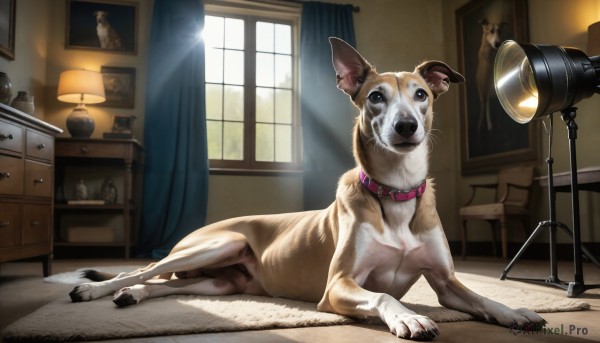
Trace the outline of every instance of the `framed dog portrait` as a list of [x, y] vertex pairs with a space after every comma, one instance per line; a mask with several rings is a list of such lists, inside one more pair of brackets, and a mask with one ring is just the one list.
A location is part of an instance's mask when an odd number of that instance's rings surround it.
[[95, 1], [67, 0], [66, 49], [88, 49], [106, 52], [136, 54], [137, 50], [137, 37], [138, 15], [137, 3], [130, 2], [103, 0]]
[[0, 0], [0, 55], [1, 55], [10, 60], [14, 60], [15, 56], [15, 31], [16, 9], [16, 0]]
[[121, 67], [114, 67], [102, 66], [101, 71], [103, 78], [106, 100], [105, 102], [98, 104], [100, 106], [122, 108], [135, 108], [135, 84], [136, 72], [135, 68]]
[[502, 107], [495, 92], [493, 81], [493, 66], [498, 47], [506, 40], [528, 42], [527, 21], [527, 7], [526, 0], [472, 0], [456, 11], [456, 16], [459, 68], [467, 81], [460, 89], [461, 129], [461, 174], [471, 174], [495, 171], [504, 166], [534, 162], [539, 162], [539, 126], [536, 122], [528, 125], [520, 124], [512, 120]]

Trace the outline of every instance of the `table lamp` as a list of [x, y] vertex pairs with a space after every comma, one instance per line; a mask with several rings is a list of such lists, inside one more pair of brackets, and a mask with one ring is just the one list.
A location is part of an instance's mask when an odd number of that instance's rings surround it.
[[85, 106], [87, 104], [92, 104], [104, 102], [106, 100], [102, 74], [94, 71], [80, 69], [78, 70], [68, 70], [61, 73], [58, 85], [57, 98], [59, 101], [78, 104], [77, 106], [68, 117], [66, 122], [68, 130], [72, 137], [81, 138], [85, 138], [90, 137], [94, 130], [95, 126], [94, 120], [89, 114]]

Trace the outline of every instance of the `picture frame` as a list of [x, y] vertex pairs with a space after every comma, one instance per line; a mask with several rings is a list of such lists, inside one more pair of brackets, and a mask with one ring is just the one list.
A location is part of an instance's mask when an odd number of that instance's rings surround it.
[[15, 32], [16, 10], [16, 0], [0, 0], [0, 55], [10, 60], [15, 60]]
[[135, 84], [136, 72], [135, 68], [125, 67], [116, 67], [102, 66], [101, 71], [103, 78], [105, 91], [106, 101], [97, 105], [106, 107], [125, 108], [135, 108]]
[[133, 139], [134, 123], [136, 116], [132, 115], [122, 115], [114, 114], [113, 117], [113, 124], [110, 132], [103, 133], [103, 139]]
[[136, 2], [109, 0], [97, 0], [93, 1], [81, 0], [67, 0], [66, 49], [83, 49], [114, 53], [137, 54], [138, 6]]
[[512, 120], [502, 107], [496, 95], [493, 84], [493, 63], [497, 49], [502, 41], [510, 39], [521, 42], [528, 42], [527, 15], [527, 0], [473, 0], [456, 10], [456, 17], [459, 71], [465, 76], [466, 82], [460, 89], [461, 174], [472, 174], [492, 172], [511, 165], [540, 163], [539, 142], [541, 129], [536, 121], [526, 125], [520, 124]]
[[112, 133], [123, 134], [133, 134], [133, 123], [136, 116], [126, 115], [114, 115], [113, 120]]

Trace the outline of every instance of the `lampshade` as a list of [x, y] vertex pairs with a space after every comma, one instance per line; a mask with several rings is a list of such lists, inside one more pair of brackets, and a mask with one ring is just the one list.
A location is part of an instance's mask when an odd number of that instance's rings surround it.
[[600, 22], [596, 22], [588, 27], [588, 33], [587, 52], [589, 56], [596, 56], [600, 55]]
[[494, 65], [494, 86], [502, 107], [514, 120], [520, 123], [526, 123], [541, 116], [563, 110], [588, 97], [599, 91], [600, 61], [599, 57], [590, 58], [580, 50], [550, 45], [536, 45], [509, 41], [504, 42], [498, 50]]
[[68, 70], [61, 73], [58, 85], [57, 98], [59, 101], [71, 103], [84, 104], [90, 104], [105, 102], [105, 93], [102, 74], [98, 72], [85, 70]]

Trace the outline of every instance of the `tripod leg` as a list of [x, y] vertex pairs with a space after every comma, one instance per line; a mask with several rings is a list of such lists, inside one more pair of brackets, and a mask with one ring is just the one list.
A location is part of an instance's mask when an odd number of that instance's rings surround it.
[[500, 278], [501, 280], [505, 280], [508, 273], [520, 258], [522, 255], [539, 234], [542, 230], [544, 228], [550, 225], [550, 222], [546, 221], [542, 221], [538, 225], [531, 235], [520, 249], [515, 257], [511, 261], [507, 267], [504, 270]]

